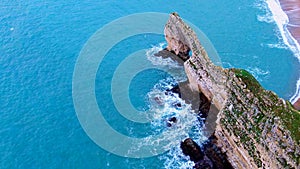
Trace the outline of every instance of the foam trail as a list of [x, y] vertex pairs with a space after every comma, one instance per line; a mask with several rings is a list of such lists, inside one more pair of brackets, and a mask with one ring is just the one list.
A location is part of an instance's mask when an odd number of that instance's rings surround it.
[[[165, 43], [161, 43], [158, 45], [154, 46], [146, 51], [146, 55], [148, 59], [152, 64], [165, 69], [168, 71], [176, 71], [179, 72], [174, 75], [178, 77], [170, 77], [159, 81], [147, 95], [149, 110], [147, 113], [150, 114], [152, 120], [151, 123], [152, 130], [156, 133], [162, 133], [162, 140], [168, 140], [169, 144], [167, 146], [168, 152], [160, 157], [160, 160], [164, 161], [164, 168], [169, 169], [192, 169], [195, 164], [190, 160], [188, 156], [184, 155], [180, 147], [180, 142], [189, 137], [193, 139], [200, 147], [208, 138], [204, 134], [202, 130], [203, 123], [200, 118], [192, 109], [190, 104], [185, 103], [185, 101], [180, 98], [179, 95], [170, 91], [175, 86], [177, 86], [179, 81], [187, 79], [182, 65], [178, 65], [177, 62], [169, 58], [165, 58], [153, 55], [162, 50]], [[148, 145], [148, 144], [152, 145], [153, 143], [149, 141], [143, 142], [140, 146]], [[169, 120], [174, 117], [176, 118], [175, 123]]]
[[292, 98], [290, 100], [291, 103], [295, 103], [299, 98], [300, 100], [300, 78], [299, 78], [296, 85], [297, 86], [296, 93], [295, 93], [293, 97], [292, 95]]
[[166, 45], [166, 43], [160, 43], [157, 45], [151, 47], [153, 48], [148, 49], [146, 52], [147, 59], [154, 65], [158, 66], [166, 66], [174, 68], [179, 68], [180, 66], [178, 63], [170, 58], [164, 58], [160, 56], [153, 56], [156, 54], [160, 51], [162, 51]]
[[[287, 15], [282, 9], [279, 1], [277, 0], [267, 0], [265, 1], [267, 5], [267, 6], [271, 13], [274, 21], [276, 24], [279, 30], [283, 41], [285, 45], [287, 45], [298, 59], [298, 60], [300, 64], [300, 46], [298, 42], [291, 34], [287, 28], [288, 22], [289, 24], [289, 19]], [[290, 98], [290, 101], [293, 103], [297, 101], [300, 97], [300, 76], [299, 78], [296, 85], [296, 91], [294, 95]], [[260, 16], [258, 18], [259, 21], [265, 21], [269, 23], [270, 23], [270, 13], [267, 12], [267, 19]]]
[[[150, 113], [153, 115], [153, 120], [151, 124], [154, 130], [158, 132], [167, 131], [171, 132], [163, 132], [163, 139], [166, 139], [170, 141], [168, 147], [171, 150], [166, 154], [159, 158], [164, 161], [164, 168], [171, 169], [193, 169], [194, 163], [189, 158], [182, 153], [180, 146], [180, 142], [189, 137], [191, 138], [201, 146], [207, 139], [204, 135], [201, 127], [201, 123], [197, 114], [193, 112], [190, 105], [185, 103], [178, 95], [171, 92], [165, 92], [171, 88], [177, 83], [171, 77], [166, 79], [162, 80], [157, 84], [154, 87], [152, 91], [148, 93]], [[172, 118], [176, 116], [177, 122], [173, 123], [169, 123], [170, 127], [165, 125], [168, 124], [168, 119]], [[148, 144], [147, 142], [142, 144]]]
[[174, 77], [178, 82], [182, 82], [187, 80], [187, 78], [185, 74], [184, 68], [182, 65], [178, 64], [178, 62], [173, 60], [170, 58], [169, 57], [165, 58], [164, 57], [155, 55], [156, 54], [160, 51], [164, 49], [165, 46], [166, 48], [166, 43], [160, 43], [157, 45], [152, 46], [152, 48], [146, 50], [146, 56], [149, 61], [155, 66], [164, 70], [169, 73], [173, 73], [171, 74], [175, 76]]
[[268, 77], [270, 73], [271, 72], [267, 71], [261, 69], [257, 67], [251, 68], [252, 67], [248, 67], [246, 70], [250, 72], [257, 80], [261, 82], [268, 78]]
[[275, 22], [277, 25], [279, 29], [282, 39], [287, 46], [292, 50], [299, 61], [300, 63], [300, 46], [296, 39], [293, 37], [287, 28], [288, 22], [289, 24], [289, 19], [285, 12], [282, 9], [278, 0], [266, 0], [266, 2], [271, 12]]

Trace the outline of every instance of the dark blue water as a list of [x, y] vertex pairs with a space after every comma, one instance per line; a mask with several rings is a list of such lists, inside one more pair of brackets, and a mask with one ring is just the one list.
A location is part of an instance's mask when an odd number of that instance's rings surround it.
[[[0, 107], [0, 168], [146, 168], [166, 168], [170, 158], [167, 154], [145, 159], [135, 159], [120, 157], [103, 150], [88, 137], [81, 127], [74, 109], [72, 97], [72, 77], [76, 60], [83, 46], [90, 36], [107, 23], [120, 17], [135, 13], [148, 12], [158, 12], [169, 13], [175, 11], [201, 29], [211, 41], [218, 52], [223, 63], [224, 67], [234, 67], [245, 68], [254, 74], [266, 89], [273, 90], [287, 100], [295, 93], [297, 80], [299, 76], [299, 63], [290, 50], [284, 46], [275, 24], [258, 21], [257, 16], [263, 16], [267, 13], [255, 5], [258, 1], [219, 1], [215, 0], [182, 2], [176, 0], [171, 2], [161, 1], [86, 1], [82, 2], [68, 1], [29, 1], [1, 0], [0, 7]], [[112, 103], [109, 83], [112, 77], [114, 69], [124, 58], [134, 51], [155, 46], [164, 41], [163, 36], [152, 35], [132, 37], [114, 47], [105, 57], [98, 71], [96, 82], [97, 103], [103, 106], [111, 114], [103, 114], [114, 128], [125, 134], [135, 133], [140, 134], [151, 127], [126, 121], [118, 114]], [[149, 70], [137, 76], [132, 82], [130, 88], [130, 96], [134, 106], [141, 110], [147, 108], [147, 102], [144, 100], [147, 94], [159, 80], [167, 78], [164, 73]], [[187, 160], [178, 157], [176, 161]], [[127, 124], [127, 128], [122, 127]]]

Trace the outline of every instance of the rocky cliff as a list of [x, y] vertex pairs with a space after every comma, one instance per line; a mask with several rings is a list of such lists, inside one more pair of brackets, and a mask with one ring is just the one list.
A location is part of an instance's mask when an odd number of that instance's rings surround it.
[[[165, 27], [165, 37], [168, 43], [167, 49], [181, 57], [184, 61], [185, 70], [189, 80], [189, 85], [192, 90], [197, 91], [204, 95], [219, 111], [216, 121], [217, 125], [214, 132], [214, 137], [217, 138], [217, 145], [227, 156], [228, 160], [234, 168], [299, 168], [300, 152], [300, 113], [288, 102], [278, 97], [274, 92], [265, 90], [250, 73], [245, 70], [239, 69], [225, 69], [213, 64], [204, 48], [199, 41], [194, 31], [186, 24], [182, 20], [176, 13], [172, 13]], [[192, 52], [192, 56], [188, 56], [190, 49]]]

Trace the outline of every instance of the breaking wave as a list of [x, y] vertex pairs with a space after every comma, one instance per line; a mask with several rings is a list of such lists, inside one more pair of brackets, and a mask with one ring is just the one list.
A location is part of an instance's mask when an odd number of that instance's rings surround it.
[[[278, 0], [261, 0], [255, 5], [260, 9], [261, 9], [266, 12], [265, 15], [261, 16], [257, 16], [257, 19], [262, 22], [272, 23], [276, 24], [280, 33], [279, 39], [282, 40], [285, 45], [293, 52], [295, 57], [297, 57], [299, 62], [300, 62], [300, 46], [296, 39], [293, 37], [287, 28], [288, 22], [289, 24], [289, 19], [287, 15], [282, 9]], [[289, 99], [292, 103], [296, 101], [300, 98], [300, 76], [299, 78], [296, 85], [296, 91], [294, 95]], [[282, 47], [282, 43], [277, 45], [270, 45], [270, 47]]]
[[156, 54], [160, 51], [164, 49], [166, 47], [166, 43], [160, 43], [157, 45], [153, 46], [150, 49], [146, 50], [146, 56], [149, 61], [154, 65], [163, 70], [171, 74], [176, 81], [181, 82], [188, 80], [185, 74], [184, 68], [182, 65], [178, 64], [178, 62], [173, 60], [170, 58], [169, 57], [165, 58], [164, 57], [155, 55]]
[[263, 70], [257, 67], [251, 68], [253, 67], [248, 67], [247, 70], [248, 71], [259, 81], [261, 82], [264, 80], [262, 79], [267, 79], [269, 77], [270, 73], [270, 71]]
[[[171, 92], [171, 89], [178, 85], [178, 79], [182, 80], [186, 78], [182, 65], [178, 65], [176, 62], [169, 58], [163, 58], [158, 56], [154, 56], [154, 54], [163, 49], [165, 44], [161, 43], [158, 45], [153, 47], [147, 51], [147, 58], [154, 64], [166, 68], [169, 72], [173, 69], [183, 72], [183, 74], [177, 74], [178, 77], [170, 77], [159, 81], [152, 89], [147, 95], [147, 100], [149, 107], [148, 114], [150, 114], [152, 120], [151, 123], [152, 130], [156, 133], [161, 133], [163, 138], [164, 139], [170, 141], [167, 148], [170, 150], [159, 157], [164, 163], [164, 168], [171, 169], [193, 169], [194, 163], [189, 158], [183, 154], [179, 144], [185, 139], [188, 138], [192, 138], [195, 142], [201, 146], [208, 138], [204, 134], [202, 130], [203, 123], [201, 118], [192, 109], [190, 104], [185, 103], [185, 101], [180, 98], [178, 93]], [[152, 142], [145, 142], [140, 146], [144, 145], [153, 144]]]

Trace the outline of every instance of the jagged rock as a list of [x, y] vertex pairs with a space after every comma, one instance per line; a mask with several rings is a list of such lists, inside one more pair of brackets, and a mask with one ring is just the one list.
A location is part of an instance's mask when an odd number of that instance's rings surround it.
[[204, 154], [198, 144], [194, 142], [191, 138], [188, 138], [184, 140], [181, 144], [181, 148], [184, 154], [189, 156], [191, 160], [195, 162], [199, 162], [199, 161], [203, 160], [204, 156]]
[[[249, 72], [241, 69], [224, 69], [213, 64], [209, 58], [207, 53], [199, 41], [193, 30], [186, 24], [182, 20], [176, 13], [172, 13], [165, 27], [165, 36], [168, 43], [168, 50], [173, 52], [178, 55], [184, 54], [186, 57], [190, 49], [193, 55], [184, 62], [185, 71], [189, 80], [189, 87], [194, 91], [201, 92], [216, 108], [220, 112], [217, 116], [216, 123], [217, 123], [214, 134], [217, 140], [216, 144], [227, 157], [228, 160], [233, 168], [247, 168], [251, 169], [260, 168], [299, 168], [300, 154], [300, 112], [294, 109], [291, 103], [280, 98], [273, 92], [265, 90]], [[197, 159], [198, 157], [192, 157]]]
[[203, 160], [200, 161], [195, 163], [195, 164], [194, 168], [197, 169], [212, 169], [214, 168], [212, 163], [210, 159], [206, 156], [204, 156]]
[[[226, 159], [222, 159], [223, 157], [221, 152], [218, 153], [220, 154], [215, 154], [215, 151], [211, 152], [210, 151], [212, 147], [212, 144], [207, 143], [207, 145], [203, 152], [203, 149], [202, 151], [198, 144], [194, 142], [191, 138], [186, 138], [181, 144], [181, 148], [184, 154], [190, 157], [190, 158], [195, 164], [194, 168], [197, 169], [230, 169], [232, 168], [228, 162], [227, 163]], [[213, 159], [212, 161], [210, 157], [212, 157], [214, 158]], [[217, 156], [217, 157], [213, 157], [214, 156], [213, 155]]]
[[[183, 62], [187, 60], [187, 58], [183, 59], [180, 55], [176, 55], [174, 51], [169, 51], [168, 48], [166, 48], [162, 50], [155, 54], [154, 55], [159, 57], [166, 58], [171, 58], [172, 60], [177, 62], [179, 66], [180, 65], [182, 65], [185, 63]], [[189, 57], [188, 55], [187, 57]]]
[[228, 161], [225, 153], [222, 153], [220, 148], [216, 146], [217, 142], [217, 139], [213, 134], [203, 146], [204, 148], [203, 150], [206, 155], [211, 161], [214, 169], [232, 169], [232, 167], [230, 163]]
[[181, 94], [179, 85], [177, 85], [171, 88], [172, 89], [167, 89], [166, 92], [167, 95], [168, 93], [169, 92], [175, 93], [179, 95], [180, 98], [181, 96]]
[[171, 127], [173, 124], [177, 123], [177, 118], [176, 117], [172, 117], [168, 119], [167, 123], [167, 127]]

